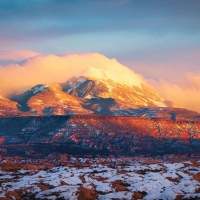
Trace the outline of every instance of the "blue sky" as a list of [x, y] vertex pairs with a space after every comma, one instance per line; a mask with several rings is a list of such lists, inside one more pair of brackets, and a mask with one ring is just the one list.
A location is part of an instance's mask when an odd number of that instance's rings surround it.
[[200, 61], [199, 57], [200, 51], [200, 0], [194, 0], [190, 1], [186, 0], [103, 0], [21, 0], [16, 1], [10, 0], [0, 0], [0, 50], [28, 49], [45, 54], [55, 54], [96, 52], [101, 53], [109, 57], [113, 57], [147, 78], [164, 78], [168, 80], [176, 78], [178, 72], [181, 76], [190, 71], [194, 72], [200, 70]]

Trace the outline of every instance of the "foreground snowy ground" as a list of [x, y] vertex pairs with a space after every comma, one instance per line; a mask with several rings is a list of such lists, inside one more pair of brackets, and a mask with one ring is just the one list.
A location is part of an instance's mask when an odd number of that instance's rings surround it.
[[200, 199], [200, 163], [182, 162], [184, 163], [171, 163], [149, 164], [135, 164], [128, 166], [120, 166], [112, 167], [100, 165], [95, 165], [88, 167], [75, 167], [71, 168], [67, 167], [59, 167], [43, 170], [24, 170], [6, 171], [0, 170], [0, 199], [69, 199], [73, 200], [80, 199], [98, 199], [102, 200], [115, 199], [193, 199]]

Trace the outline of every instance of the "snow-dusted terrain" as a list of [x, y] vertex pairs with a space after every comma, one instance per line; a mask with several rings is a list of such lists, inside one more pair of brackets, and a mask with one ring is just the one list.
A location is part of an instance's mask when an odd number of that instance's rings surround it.
[[[78, 199], [98, 199], [102, 200], [117, 199], [147, 199], [145, 200], [160, 199], [166, 200], [173, 199], [196, 199], [200, 198], [200, 162], [187, 162], [177, 163], [164, 163], [148, 164], [141, 163], [129, 165], [121, 165], [109, 166], [98, 164], [94, 164], [87, 167], [75, 167], [63, 166], [39, 170], [32, 170], [0, 171], [0, 180], [1, 184], [0, 189], [0, 199], [49, 199], [69, 199], [73, 200]], [[81, 162], [85, 162], [83, 158]]]

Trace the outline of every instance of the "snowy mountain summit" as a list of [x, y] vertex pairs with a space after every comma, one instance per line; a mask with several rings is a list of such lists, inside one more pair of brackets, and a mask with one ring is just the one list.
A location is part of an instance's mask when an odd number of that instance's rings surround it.
[[[144, 84], [141, 76], [137, 74], [127, 67], [122, 65], [115, 59], [110, 59], [100, 54], [94, 53], [95, 54], [70, 55], [59, 57], [54, 55], [40, 56], [27, 61], [30, 66], [33, 63], [37, 63], [37, 66], [53, 68], [52, 63], [56, 61], [57, 67], [63, 70], [62, 76], [59, 77], [59, 80], [55, 79], [54, 83], [40, 83], [20, 95], [13, 95], [11, 99], [17, 106], [19, 110], [23, 112], [23, 115], [79, 115], [77, 114], [86, 115], [134, 115], [135, 109], [142, 108], [168, 107], [167, 101], [149, 87], [148, 85]], [[57, 77], [56, 72], [52, 76]]]

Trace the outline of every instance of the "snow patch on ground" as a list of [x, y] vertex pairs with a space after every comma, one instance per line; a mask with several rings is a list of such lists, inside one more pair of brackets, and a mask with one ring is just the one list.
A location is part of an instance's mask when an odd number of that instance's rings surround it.
[[115, 198], [120, 199], [132, 199], [133, 195], [133, 193], [125, 191], [121, 192], [110, 193], [105, 195], [101, 195], [99, 196], [99, 200], [108, 200], [117, 199]]
[[[90, 188], [98, 193], [98, 199], [105, 200], [114, 198], [119, 199], [132, 199], [135, 192], [145, 194], [143, 198], [147, 200], [150, 199], [175, 199], [179, 195], [183, 195], [185, 199], [194, 198], [200, 198], [200, 194], [196, 193], [200, 187], [200, 182], [194, 179], [193, 175], [200, 171], [199, 166], [186, 167], [181, 163], [144, 164], [133, 164], [130, 166], [119, 166], [111, 167], [100, 165], [96, 165], [88, 167], [76, 168], [77, 167], [70, 168], [66, 166], [58, 167], [46, 170], [42, 170], [39, 172], [32, 170], [19, 170], [15, 172], [4, 172], [0, 170], [0, 179], [2, 183], [0, 187], [0, 197], [5, 197], [8, 191], [21, 190], [26, 190], [35, 195], [35, 198], [42, 199], [55, 199], [59, 198], [70, 199], [78, 199], [79, 190], [81, 185], [85, 188]], [[119, 180], [127, 188], [123, 191], [119, 191], [112, 185]], [[49, 186], [49, 189], [42, 191], [40, 184]]]

